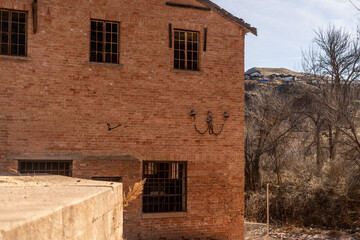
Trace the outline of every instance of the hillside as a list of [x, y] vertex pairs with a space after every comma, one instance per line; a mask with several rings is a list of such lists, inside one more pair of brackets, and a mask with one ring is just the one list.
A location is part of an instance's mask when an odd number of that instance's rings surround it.
[[273, 75], [290, 75], [300, 77], [301, 77], [305, 74], [301, 73], [295, 72], [285, 68], [264, 68], [255, 67], [248, 69], [245, 73], [245, 75], [250, 75], [256, 72], [262, 73], [261, 74], [266, 77]]
[[314, 85], [308, 84], [305, 80], [305, 74], [296, 72], [283, 68], [263, 68], [253, 67], [245, 72], [245, 90], [246, 94], [245, 98], [248, 99], [250, 95], [254, 95], [258, 91], [272, 88], [277, 90], [280, 94], [292, 94], [296, 93], [299, 89], [306, 90], [306, 89], [310, 90], [314, 88]]

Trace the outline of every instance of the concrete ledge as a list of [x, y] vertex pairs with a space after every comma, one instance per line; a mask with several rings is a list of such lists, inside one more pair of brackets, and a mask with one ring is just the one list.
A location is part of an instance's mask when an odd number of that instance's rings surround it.
[[73, 160], [81, 158], [81, 155], [77, 154], [72, 154], [52, 153], [9, 153], [11, 152], [7, 153], [7, 159], [10, 160]]
[[178, 73], [193, 74], [200, 74], [200, 75], [204, 74], [204, 72], [199, 70], [190, 70], [176, 69], [172, 68], [171, 70], [170, 68], [170, 72]]
[[116, 239], [122, 239], [123, 210], [122, 207], [122, 184], [118, 183], [95, 181], [48, 175], [49, 176], [30, 176], [8, 177], [0, 177], [0, 240], [11, 240], [15, 239], [30, 240], [35, 239], [39, 240], [58, 239], [86, 240], [97, 239], [101, 240]]
[[31, 57], [25, 56], [21, 56], [5, 55], [0, 55], [0, 60], [4, 60], [19, 61], [31, 61], [32, 59]]
[[187, 217], [187, 212], [175, 212], [173, 213], [146, 213], [142, 215], [142, 219], [150, 219], [167, 218], [183, 218]]
[[96, 62], [91, 62], [87, 61], [86, 64], [89, 65], [104, 67], [118, 67], [123, 68], [124, 66], [124, 65], [119, 63], [119, 64], [114, 63], [110, 63]]
[[22, 153], [8, 152], [6, 156], [7, 160], [45, 160], [49, 161], [54, 160], [95, 160], [99, 161], [106, 160], [112, 160], [116, 161], [117, 160], [122, 161], [126, 160], [133, 161], [139, 161], [139, 159], [132, 155], [127, 154], [119, 155], [92, 155], [78, 154], [56, 153]]

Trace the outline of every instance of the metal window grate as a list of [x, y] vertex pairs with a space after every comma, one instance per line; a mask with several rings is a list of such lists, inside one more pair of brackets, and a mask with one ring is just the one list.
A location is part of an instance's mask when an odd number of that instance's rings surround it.
[[121, 176], [113, 177], [103, 177], [95, 176], [91, 178], [92, 180], [103, 181], [118, 182], [122, 182], [122, 178]]
[[143, 198], [143, 212], [146, 213], [175, 212], [181, 212], [186, 211], [186, 163], [182, 162], [143, 162], [143, 177], [147, 179], [144, 187]]
[[90, 61], [92, 62], [115, 63], [115, 64], [119, 63], [119, 22], [112, 22], [96, 20], [91, 20], [90, 47]]
[[24, 12], [8, 10], [0, 10], [0, 55], [5, 55], [26, 56], [26, 30], [27, 20], [26, 22], [27, 14]]
[[18, 161], [18, 168], [20, 173], [23, 174], [32, 174], [45, 173], [53, 175], [55, 175], [72, 176], [72, 161]]
[[198, 52], [199, 34], [198, 32], [179, 30], [174, 30], [174, 69], [194, 70], [198, 70], [199, 66], [198, 65]]

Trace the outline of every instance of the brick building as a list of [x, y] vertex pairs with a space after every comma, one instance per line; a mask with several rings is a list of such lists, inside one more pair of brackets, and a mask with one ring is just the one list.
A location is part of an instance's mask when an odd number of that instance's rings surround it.
[[[244, 134], [244, 39], [247, 32], [256, 33], [256, 29], [207, 0], [65, 0], [61, 1], [7, 0], [0, 2], [0, 173], [10, 173], [15, 170], [25, 173], [51, 173], [83, 178], [122, 181], [125, 189], [146, 176], [147, 180], [143, 196], [131, 204], [125, 214], [124, 232], [127, 239], [243, 239]], [[206, 119], [213, 120], [213, 126], [205, 123]], [[199, 134], [209, 126], [210, 130], [204, 134]]]

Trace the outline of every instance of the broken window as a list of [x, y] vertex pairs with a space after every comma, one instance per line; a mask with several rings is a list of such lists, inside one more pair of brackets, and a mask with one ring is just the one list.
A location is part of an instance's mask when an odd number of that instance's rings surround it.
[[199, 70], [198, 61], [198, 54], [199, 36], [199, 32], [190, 31], [178, 30], [174, 30], [174, 69], [195, 70]]
[[113, 22], [97, 20], [91, 20], [90, 45], [90, 62], [112, 63], [116, 64], [119, 63], [119, 22]]
[[95, 176], [90, 178], [93, 180], [102, 181], [117, 182], [122, 182], [122, 178], [121, 176], [113, 177], [103, 177]]
[[26, 56], [26, 22], [27, 16], [25, 12], [16, 11], [8, 10], [0, 10], [0, 54], [3, 55]]
[[29, 161], [25, 160], [27, 161], [18, 161], [18, 169], [21, 174], [32, 174], [45, 173], [53, 175], [73, 176], [72, 175], [72, 161]]
[[143, 213], [149, 213], [174, 212], [181, 212], [186, 211], [186, 163], [182, 162], [143, 162], [143, 178], [146, 178], [143, 195]]

